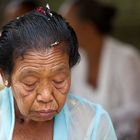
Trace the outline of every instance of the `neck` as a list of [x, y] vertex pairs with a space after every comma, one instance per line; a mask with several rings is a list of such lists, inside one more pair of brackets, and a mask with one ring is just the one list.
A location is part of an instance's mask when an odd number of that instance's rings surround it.
[[[54, 121], [53, 119], [49, 121], [44, 121], [40, 122], [29, 120], [28, 121], [25, 117], [24, 118], [21, 114], [18, 108], [15, 103], [15, 123], [13, 135], [13, 140], [17, 140], [21, 139], [19, 140], [31, 139], [35, 139], [40, 140], [38, 139], [45, 140], [43, 139], [48, 140], [53, 140], [53, 133], [54, 125]], [[22, 117], [24, 121], [19, 120], [21, 119]]]
[[85, 45], [84, 48], [89, 48], [85, 51], [87, 52], [89, 61], [93, 62], [93, 60], [99, 59], [101, 55], [100, 55], [102, 51], [103, 48], [104, 38], [102, 35], [97, 35], [95, 36], [94, 36], [88, 39], [84, 45]]
[[87, 46], [89, 49], [87, 52], [89, 66], [88, 71], [88, 81], [94, 88], [98, 88], [98, 80], [100, 65], [100, 63], [102, 52], [104, 40], [104, 37], [101, 35], [95, 35], [97, 36], [93, 37], [92, 38], [87, 45], [89, 45], [89, 47]]

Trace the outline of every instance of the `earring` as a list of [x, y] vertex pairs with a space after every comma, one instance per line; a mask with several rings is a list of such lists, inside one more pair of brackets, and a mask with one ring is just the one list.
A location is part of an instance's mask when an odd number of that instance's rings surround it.
[[5, 80], [4, 85], [7, 87], [9, 83], [8, 84], [8, 80]]

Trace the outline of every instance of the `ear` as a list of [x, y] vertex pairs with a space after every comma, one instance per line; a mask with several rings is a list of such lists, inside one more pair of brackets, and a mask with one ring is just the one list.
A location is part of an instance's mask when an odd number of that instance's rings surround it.
[[2, 78], [4, 86], [9, 87], [10, 87], [10, 76], [7, 74], [1, 69], [0, 70], [0, 75]]

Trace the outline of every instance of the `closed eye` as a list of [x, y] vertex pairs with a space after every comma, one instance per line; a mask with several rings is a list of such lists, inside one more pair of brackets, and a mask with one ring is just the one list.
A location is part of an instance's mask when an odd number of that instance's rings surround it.
[[33, 91], [34, 90], [36, 86], [36, 82], [32, 83], [24, 83], [25, 87], [25, 89], [29, 92]]
[[24, 83], [26, 86], [31, 87], [35, 85], [37, 83], [35, 82], [33, 83]]
[[54, 80], [52, 81], [56, 84], [61, 84], [65, 81], [64, 80], [58, 81]]
[[59, 89], [64, 87], [66, 82], [64, 81], [66, 80], [59, 80], [61, 81], [55, 80], [53, 80], [53, 85], [58, 89]]

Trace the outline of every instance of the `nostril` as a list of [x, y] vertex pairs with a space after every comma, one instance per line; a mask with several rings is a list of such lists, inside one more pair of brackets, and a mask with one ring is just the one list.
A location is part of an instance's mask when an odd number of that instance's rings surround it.
[[52, 99], [46, 102], [46, 101], [43, 103], [49, 103], [54, 101]]
[[36, 99], [38, 102], [47, 103], [54, 101], [53, 100], [52, 96], [51, 95], [49, 96], [45, 96], [45, 97], [40, 94], [39, 95], [38, 94]]

